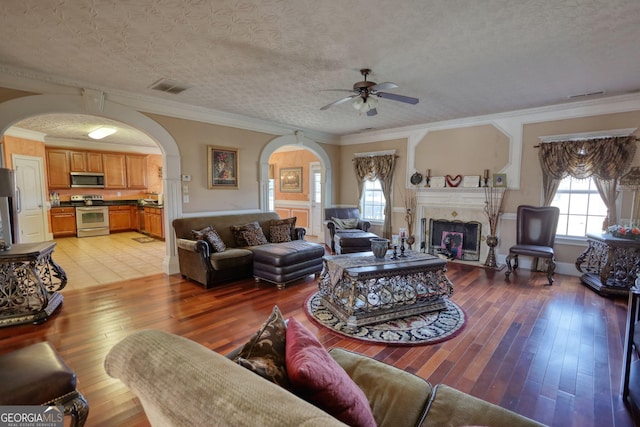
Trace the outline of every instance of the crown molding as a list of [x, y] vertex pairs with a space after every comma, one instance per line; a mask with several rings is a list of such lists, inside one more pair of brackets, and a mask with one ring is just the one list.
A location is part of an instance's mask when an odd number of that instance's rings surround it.
[[[149, 154], [162, 154], [162, 152], [158, 146], [151, 147], [151, 146], [136, 145], [112, 143], [107, 143], [95, 141], [82, 141], [60, 138], [46, 137], [44, 140], [45, 146], [54, 147], [61, 147], [75, 149], [88, 150], [86, 149], [94, 150], [116, 152], [125, 152]], [[91, 146], [87, 146], [89, 142]]]
[[403, 138], [408, 138], [417, 132], [431, 131], [474, 126], [484, 124], [489, 124], [502, 120], [513, 120], [525, 124], [567, 119], [640, 110], [640, 93], [629, 94], [547, 106], [501, 113], [442, 121], [376, 131], [347, 135], [341, 137], [338, 145], [351, 145]]
[[98, 86], [92, 83], [67, 78], [9, 66], [5, 64], [0, 64], [0, 85], [12, 89], [42, 94], [70, 94], [81, 95], [83, 90], [87, 89], [104, 92], [106, 99], [135, 109], [141, 112], [157, 114], [216, 125], [225, 126], [280, 136], [294, 133], [301, 130], [310, 138], [316, 141], [331, 144], [337, 144], [338, 136], [328, 133], [299, 128], [279, 123], [262, 120], [240, 115], [207, 108], [190, 105], [147, 95], [134, 94], [129, 92], [116, 89]]
[[5, 133], [5, 135], [20, 138], [41, 142], [45, 142], [46, 134], [40, 132], [28, 130], [14, 126], [11, 126]]

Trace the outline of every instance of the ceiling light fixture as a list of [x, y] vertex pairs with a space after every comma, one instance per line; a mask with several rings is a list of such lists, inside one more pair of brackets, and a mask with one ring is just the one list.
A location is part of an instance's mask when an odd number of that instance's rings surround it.
[[88, 134], [89, 137], [93, 139], [99, 140], [104, 138], [115, 133], [116, 129], [115, 128], [107, 127], [102, 126], [94, 130]]
[[369, 95], [366, 99], [361, 96], [356, 97], [352, 102], [352, 106], [361, 113], [365, 113], [377, 107], [378, 101], [377, 97]]

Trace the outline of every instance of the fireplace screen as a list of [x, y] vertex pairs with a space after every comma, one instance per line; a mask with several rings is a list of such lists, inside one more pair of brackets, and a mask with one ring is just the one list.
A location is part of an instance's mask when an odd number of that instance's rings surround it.
[[480, 247], [481, 223], [476, 221], [467, 222], [429, 219], [429, 225], [428, 234], [426, 234], [426, 219], [422, 219], [422, 223], [424, 235], [424, 241], [426, 244], [425, 251], [431, 254], [441, 254], [453, 259], [458, 259], [468, 261], [479, 261], [480, 257]]

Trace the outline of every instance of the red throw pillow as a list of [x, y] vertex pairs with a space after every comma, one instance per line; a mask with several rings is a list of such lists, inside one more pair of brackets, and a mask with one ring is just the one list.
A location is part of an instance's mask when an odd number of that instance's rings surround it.
[[364, 393], [355, 383], [338, 363], [333, 359], [311, 332], [293, 317], [288, 320], [286, 335], [286, 350], [285, 355], [287, 371], [291, 385], [297, 395], [318, 407], [343, 422], [351, 426], [377, 426], [367, 398]]

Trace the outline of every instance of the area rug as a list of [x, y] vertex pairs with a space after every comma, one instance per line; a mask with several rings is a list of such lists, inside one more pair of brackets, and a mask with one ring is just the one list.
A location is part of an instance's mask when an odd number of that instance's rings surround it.
[[354, 332], [347, 332], [346, 323], [342, 321], [323, 305], [319, 292], [315, 292], [305, 301], [305, 310], [310, 319], [321, 326], [327, 327], [334, 332], [357, 340], [392, 345], [425, 345], [438, 343], [452, 338], [461, 332], [465, 324], [465, 313], [459, 306], [446, 298], [445, 301], [447, 306], [445, 310], [435, 312], [413, 315], [407, 317], [375, 324], [358, 327]]
[[134, 240], [140, 243], [148, 243], [152, 242], [157, 241], [155, 238], [149, 237], [139, 237], [137, 238], [131, 238]]

